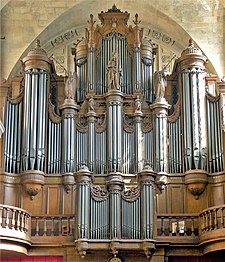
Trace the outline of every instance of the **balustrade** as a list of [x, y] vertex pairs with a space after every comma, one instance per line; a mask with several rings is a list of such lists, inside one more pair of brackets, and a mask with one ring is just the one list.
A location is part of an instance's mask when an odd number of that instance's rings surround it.
[[158, 214], [157, 217], [157, 236], [171, 236], [169, 237], [178, 236], [198, 236], [198, 214]]
[[27, 234], [29, 233], [29, 224], [30, 214], [24, 210], [16, 207], [5, 205], [0, 205], [0, 228], [12, 230], [16, 230], [24, 233]]
[[224, 228], [225, 210], [225, 205], [220, 205], [222, 206], [215, 206], [211, 208], [206, 209], [201, 212], [199, 216], [200, 234], [203, 234], [207, 232], [215, 230]]
[[38, 216], [32, 216], [31, 221], [32, 228], [31, 231], [31, 236], [39, 236], [37, 237], [44, 236], [48, 236], [52, 237], [53, 236], [74, 236], [74, 231], [75, 233], [74, 227], [74, 223], [75, 219], [74, 215], [40, 215]]

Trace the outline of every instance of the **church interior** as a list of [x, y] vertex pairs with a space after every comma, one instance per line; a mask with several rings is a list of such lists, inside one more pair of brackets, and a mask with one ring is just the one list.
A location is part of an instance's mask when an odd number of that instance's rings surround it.
[[225, 0], [138, 0], [101, 1], [97, 0], [1, 0], [0, 7], [0, 212], [0, 262], [60, 262], [64, 261], [115, 262], [149, 261], [156, 262], [223, 262], [225, 252], [225, 162]]

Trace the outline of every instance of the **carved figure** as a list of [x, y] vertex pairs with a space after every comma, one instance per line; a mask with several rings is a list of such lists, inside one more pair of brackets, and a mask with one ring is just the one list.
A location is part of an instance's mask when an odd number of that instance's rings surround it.
[[68, 77], [65, 84], [65, 98], [68, 99], [74, 99], [75, 94], [76, 90], [77, 76], [75, 71], [72, 75], [72, 72], [69, 72], [68, 75]]
[[112, 58], [109, 62], [107, 67], [108, 75], [108, 85], [109, 89], [119, 89], [121, 80], [122, 74], [121, 70], [118, 70], [118, 67], [117, 56], [116, 52], [113, 52], [112, 57]]
[[165, 93], [165, 89], [167, 85], [166, 77], [164, 71], [165, 70], [160, 70], [162, 71], [156, 71], [154, 74], [154, 94], [157, 100], [159, 98], [164, 98]]
[[137, 98], [135, 101], [135, 111], [141, 111], [141, 101], [138, 95]]
[[94, 108], [95, 102], [92, 96], [89, 100], [89, 105], [88, 103], [89, 107], [88, 111], [94, 111]]

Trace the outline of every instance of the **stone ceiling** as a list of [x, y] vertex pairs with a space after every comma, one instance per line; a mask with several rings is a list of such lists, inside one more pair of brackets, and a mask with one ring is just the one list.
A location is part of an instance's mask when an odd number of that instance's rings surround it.
[[31, 0], [0, 0], [1, 38], [6, 38], [0, 40], [1, 54], [1, 61], [0, 76], [7, 79], [11, 75], [15, 73], [20, 63], [20, 59], [25, 56], [34, 44], [34, 42], [38, 37], [49, 54], [63, 42], [74, 42], [84, 34], [84, 29], [91, 13], [93, 14], [96, 21], [98, 22], [97, 13], [108, 10], [115, 2], [118, 8], [124, 11], [128, 11], [130, 14], [129, 24], [131, 24], [136, 13], [138, 13], [141, 24], [145, 29], [144, 33], [155, 42], [172, 50], [173, 52], [178, 54], [187, 47], [188, 40], [191, 36], [198, 46], [199, 46], [209, 59], [209, 67], [212, 72], [218, 74], [220, 79], [225, 73], [225, 0], [130, 0], [110, 1], [94, 0]]

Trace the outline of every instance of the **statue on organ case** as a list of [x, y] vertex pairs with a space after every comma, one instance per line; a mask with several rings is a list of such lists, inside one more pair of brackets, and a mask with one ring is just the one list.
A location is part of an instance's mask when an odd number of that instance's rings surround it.
[[122, 71], [120, 70], [118, 70], [118, 64], [117, 53], [113, 51], [112, 58], [109, 62], [107, 67], [108, 79], [108, 84], [109, 90], [119, 90], [121, 82], [122, 75]]
[[156, 71], [154, 74], [154, 94], [157, 101], [157, 99], [159, 100], [160, 98], [164, 98], [165, 93], [165, 89], [167, 85], [166, 77], [164, 71], [165, 70], [160, 70], [162, 71]]
[[72, 75], [72, 72], [68, 72], [68, 77], [65, 84], [65, 98], [68, 99], [73, 99], [73, 101], [75, 97], [74, 97], [76, 92], [76, 88], [77, 78], [76, 72], [75, 71]]

